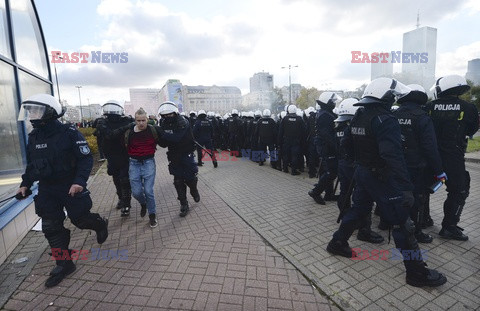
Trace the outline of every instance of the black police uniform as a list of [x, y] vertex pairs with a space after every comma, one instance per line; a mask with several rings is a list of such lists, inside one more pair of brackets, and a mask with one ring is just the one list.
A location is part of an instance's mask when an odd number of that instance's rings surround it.
[[236, 115], [231, 115], [233, 116], [227, 119], [227, 128], [229, 144], [229, 148], [232, 154], [241, 157], [242, 155], [240, 151], [241, 147], [244, 142], [243, 121]]
[[[86, 186], [93, 164], [93, 159], [87, 143], [81, 133], [72, 126], [64, 125], [57, 120], [50, 120], [44, 125], [33, 129], [29, 136], [27, 147], [27, 163], [26, 170], [22, 177], [22, 182], [20, 186], [30, 188], [35, 181], [39, 181], [38, 188], [38, 194], [34, 197], [36, 214], [42, 218], [42, 230], [52, 249], [52, 253], [58, 253], [59, 249], [64, 254], [69, 251], [70, 230], [66, 229], [63, 224], [65, 219], [64, 206], [73, 225], [81, 229], [89, 229], [97, 231], [97, 242], [102, 243], [106, 240], [108, 233], [107, 228], [108, 222], [98, 214], [89, 212], [93, 204]], [[66, 256], [64, 260], [56, 259], [57, 266], [52, 272], [45, 285], [49, 287], [57, 284], [68, 274], [75, 270], [75, 264]], [[70, 188], [74, 183], [83, 187], [83, 191], [72, 196], [68, 194]]]
[[403, 261], [407, 272], [407, 283], [414, 286], [437, 286], [446, 282], [446, 278], [434, 270], [426, 269], [414, 232], [415, 227], [409, 216], [408, 210], [413, 203], [413, 197], [411, 193], [413, 186], [410, 181], [403, 154], [397, 151], [402, 149], [400, 127], [397, 120], [391, 113], [388, 106], [379, 101], [366, 104], [364, 109], [359, 109], [351, 122], [350, 131], [346, 132], [342, 141], [349, 155], [354, 155], [357, 166], [354, 177], [356, 184], [353, 194], [353, 204], [344, 217], [339, 228], [335, 233], [327, 248], [329, 252], [347, 257], [354, 255], [347, 242], [360, 221], [372, 211], [373, 202], [376, 202], [382, 217], [387, 223], [393, 226], [393, 237], [397, 248], [416, 254], [415, 259]]
[[438, 146], [444, 170], [448, 178], [446, 182], [447, 190], [447, 198], [444, 203], [444, 217], [442, 223], [442, 229], [439, 234], [446, 238], [450, 238], [460, 240], [466, 240], [469, 238], [460, 231], [464, 230], [457, 226], [466, 200], [469, 194], [470, 182], [470, 176], [465, 167], [464, 155], [466, 151], [467, 143], [466, 137], [475, 134], [479, 128], [478, 115], [478, 110], [474, 105], [466, 102], [454, 96], [447, 95], [428, 103], [427, 108], [433, 121], [437, 139]]
[[108, 114], [105, 119], [97, 123], [97, 129], [101, 135], [107, 160], [107, 174], [112, 176], [116, 191], [119, 201], [116, 207], [118, 209], [127, 208], [131, 208], [131, 188], [129, 178], [129, 158], [125, 143], [124, 137], [117, 130], [131, 125], [134, 120], [130, 117], [113, 114]]
[[317, 168], [319, 164], [319, 156], [316, 149], [315, 142], [315, 136], [316, 128], [315, 130], [316, 114], [313, 110], [309, 115], [306, 122], [307, 126], [307, 136], [306, 140], [307, 148], [307, 162], [309, 178], [313, 178], [316, 177]]
[[399, 101], [401, 105], [393, 114], [398, 118], [402, 134], [403, 151], [411, 180], [414, 186], [413, 192], [415, 200], [414, 204], [411, 209], [410, 216], [415, 224], [415, 235], [418, 241], [422, 243], [431, 243], [432, 237], [422, 232], [422, 227], [425, 201], [428, 187], [431, 186], [425, 178], [424, 170], [428, 162], [435, 176], [439, 175], [443, 172], [434, 129], [431, 119], [421, 107], [421, 102], [413, 102], [416, 91], [413, 91]]
[[[212, 122], [203, 115], [199, 115], [193, 127], [193, 134], [196, 140], [200, 145], [204, 146], [207, 150], [203, 150], [201, 146], [197, 146], [198, 164], [199, 166], [203, 165], [203, 161], [207, 156], [210, 162], [211, 160], [216, 168], [217, 164], [218, 165], [215, 157], [213, 145], [213, 141], [214, 129]], [[206, 152], [210, 153], [212, 155], [204, 154]]]
[[[340, 186], [340, 193], [337, 202], [340, 212], [340, 220], [351, 206], [351, 196], [354, 183], [354, 171], [355, 173], [354, 159], [350, 157], [341, 145], [341, 141], [344, 137], [345, 131], [349, 131], [349, 121], [341, 121], [343, 122], [338, 122], [335, 128], [336, 136], [336, 140], [338, 148], [338, 178]], [[377, 233], [371, 230], [372, 221], [371, 218], [371, 213], [367, 213], [363, 219], [359, 220], [359, 225], [357, 239], [373, 243], [380, 243], [384, 241], [383, 237]]]
[[338, 161], [337, 154], [338, 152], [335, 137], [335, 126], [334, 121], [336, 117], [332, 110], [332, 109], [323, 108], [318, 111], [316, 118], [316, 128], [315, 145], [320, 158], [319, 178], [318, 182], [314, 187], [310, 194], [316, 201], [320, 201], [321, 195], [325, 190], [325, 200], [335, 200], [333, 183], [337, 175]]
[[189, 210], [186, 194], [187, 185], [190, 189], [190, 193], [196, 202], [200, 202], [200, 196], [197, 187], [198, 177], [197, 179], [198, 168], [193, 153], [195, 149], [192, 130], [187, 119], [180, 115], [167, 118], [162, 116], [160, 120], [161, 134], [159, 145], [168, 148], [167, 156], [169, 163], [169, 173], [174, 176], [174, 185], [178, 195], [177, 199], [181, 202], [181, 209], [180, 216], [185, 217]]
[[283, 160], [283, 171], [288, 173], [288, 165], [292, 166], [291, 167], [291, 174], [296, 175], [300, 174], [297, 170], [299, 167], [300, 161], [302, 140], [305, 136], [305, 124], [302, 117], [296, 115], [296, 113], [292, 113], [286, 115], [282, 120], [279, 127], [279, 136], [278, 134], [279, 145], [281, 145]]
[[[255, 137], [258, 137], [258, 149], [261, 153], [260, 158], [259, 165], [262, 166], [266, 159], [268, 155], [270, 157], [270, 164], [272, 168], [277, 168], [277, 163], [278, 155], [275, 149], [275, 144], [277, 131], [277, 127], [276, 123], [272, 118], [268, 116], [260, 119], [257, 124], [255, 131]], [[267, 153], [267, 146], [268, 148], [268, 154]]]

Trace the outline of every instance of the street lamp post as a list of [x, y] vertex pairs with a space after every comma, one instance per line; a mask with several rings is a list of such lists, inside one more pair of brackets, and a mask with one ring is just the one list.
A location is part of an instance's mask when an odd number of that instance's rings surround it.
[[[56, 62], [54, 62], [52, 61], [54, 65], [55, 79], [56, 81], [57, 91], [59, 102], [63, 110], [63, 105], [61, 100], [59, 86], [58, 77], [57, 73]], [[62, 60], [63, 60], [63, 57], [59, 55], [57, 55], [58, 58]], [[64, 118], [64, 116], [62, 116], [62, 121]], [[53, 56], [52, 57], [53, 59]]]
[[[288, 64], [289, 78], [289, 104], [293, 103], [292, 102], [292, 98], [291, 81], [291, 68], [296, 67], [298, 67], [298, 65], [293, 65], [295, 66], [289, 65]], [[281, 69], [284, 69], [288, 67], [283, 66], [285, 67], [281, 67]]]
[[81, 100], [81, 96], [80, 89], [83, 87], [81, 86], [75, 86], [78, 90], [79, 94], [79, 98], [80, 110], [80, 121], [83, 127], [83, 116], [82, 109]]

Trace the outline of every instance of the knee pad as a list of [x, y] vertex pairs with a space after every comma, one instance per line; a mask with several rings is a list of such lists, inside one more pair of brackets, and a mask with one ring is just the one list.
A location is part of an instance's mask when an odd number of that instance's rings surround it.
[[66, 229], [63, 225], [63, 220], [57, 219], [42, 219], [42, 231], [48, 241], [51, 248], [56, 248], [67, 249], [70, 241], [70, 230]]

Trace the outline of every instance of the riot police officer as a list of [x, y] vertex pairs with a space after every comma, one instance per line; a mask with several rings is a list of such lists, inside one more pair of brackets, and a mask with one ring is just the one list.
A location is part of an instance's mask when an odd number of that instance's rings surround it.
[[[130, 117], [124, 116], [124, 110], [121, 104], [115, 100], [109, 100], [102, 106], [103, 114], [106, 118], [99, 120], [97, 125], [97, 129], [100, 134], [97, 138], [101, 137], [107, 160], [107, 174], [112, 176], [116, 191], [119, 200], [116, 208], [122, 210], [122, 216], [128, 216], [131, 206], [131, 189], [128, 171], [129, 171], [129, 156], [126, 149], [125, 142], [122, 135], [116, 135], [116, 130], [131, 124], [134, 120]], [[145, 216], [145, 208], [142, 213], [142, 217]]]
[[435, 179], [444, 181], [447, 177], [443, 171], [432, 120], [421, 107], [426, 104], [428, 99], [427, 95], [422, 86], [414, 84], [408, 85], [411, 90], [407, 95], [400, 98], [397, 102], [401, 106], [392, 113], [397, 117], [401, 129], [404, 155], [411, 180], [414, 186], [413, 192], [415, 200], [410, 215], [415, 225], [415, 236], [418, 242], [423, 243], [430, 243], [434, 239], [429, 235], [422, 232], [422, 228], [425, 200], [427, 193], [428, 185], [424, 175], [425, 168], [428, 162], [434, 173]]
[[[351, 206], [351, 196], [354, 183], [354, 171], [355, 171], [353, 158], [349, 157], [348, 154], [341, 145], [341, 139], [343, 139], [345, 133], [349, 128], [350, 122], [359, 106], [354, 106], [359, 100], [355, 98], [347, 98], [340, 103], [337, 112], [339, 117], [334, 120], [336, 124], [335, 130], [336, 134], [336, 140], [339, 152], [338, 153], [338, 178], [340, 186], [340, 193], [337, 202], [340, 212], [339, 220]], [[377, 233], [371, 230], [372, 221], [371, 220], [371, 213], [367, 213], [359, 222], [359, 227], [357, 237], [358, 240], [365, 241], [372, 243], [380, 243], [384, 241], [383, 237]]]
[[227, 118], [227, 126], [226, 124], [229, 144], [229, 148], [232, 155], [240, 157], [242, 156], [240, 150], [240, 149], [243, 144], [244, 137], [243, 132], [243, 121], [239, 118], [239, 114], [237, 109], [232, 109], [231, 117]]
[[[319, 204], [325, 205], [325, 201], [335, 200], [333, 183], [337, 175], [338, 160], [337, 157], [337, 148], [335, 136], [334, 121], [336, 117], [332, 110], [335, 108], [336, 104], [342, 100], [340, 96], [333, 92], [329, 91], [321, 93], [317, 102], [321, 106], [316, 116], [315, 126], [316, 130], [315, 135], [315, 144], [317, 152], [320, 158], [319, 178], [318, 182], [308, 194]], [[321, 194], [325, 191], [325, 198], [323, 198]]]
[[[203, 110], [199, 110], [197, 119], [193, 127], [193, 133], [194, 137], [199, 145], [197, 145], [198, 162], [197, 166], [202, 166], [206, 151], [208, 153], [215, 168], [219, 165], [218, 164], [215, 157], [213, 145], [213, 139], [214, 129], [211, 121], [206, 118], [206, 112]], [[203, 147], [207, 149], [205, 151]]]
[[255, 137], [258, 137], [258, 149], [261, 153], [259, 165], [262, 166], [267, 158], [267, 146], [268, 148], [268, 154], [270, 158], [270, 164], [272, 168], [276, 168], [277, 162], [277, 153], [275, 149], [275, 144], [277, 131], [277, 127], [275, 121], [270, 117], [271, 113], [269, 109], [265, 109], [263, 112], [263, 117], [258, 121], [255, 132]]
[[167, 157], [169, 162], [169, 173], [174, 176], [174, 184], [181, 207], [179, 217], [185, 217], [189, 211], [189, 206], [186, 195], [187, 185], [190, 189], [190, 193], [196, 202], [200, 202], [200, 195], [197, 188], [198, 177], [197, 179], [198, 168], [194, 158], [194, 144], [192, 130], [188, 120], [184, 117], [178, 114], [178, 108], [173, 102], [167, 101], [159, 106], [158, 113], [161, 117], [160, 121], [161, 133], [161, 137], [159, 145], [163, 147], [168, 147]]
[[449, 178], [446, 180], [447, 190], [447, 198], [444, 203], [444, 217], [442, 223], [442, 228], [439, 234], [442, 238], [464, 241], [468, 240], [468, 236], [462, 233], [463, 229], [458, 226], [465, 201], [469, 194], [470, 182], [470, 177], [468, 172], [465, 168], [465, 164], [464, 155], [466, 151], [467, 143], [466, 137], [475, 134], [479, 128], [478, 119], [478, 110], [474, 105], [462, 100], [457, 97], [471, 89], [464, 78], [458, 75], [450, 75], [438, 79], [432, 89], [437, 99], [429, 103], [427, 107], [432, 119], [437, 138], [438, 146], [444, 170]]
[[383, 220], [393, 226], [393, 237], [397, 248], [405, 252], [414, 252], [415, 256], [404, 260], [407, 284], [418, 287], [427, 286], [433, 287], [443, 285], [446, 281], [446, 277], [435, 270], [426, 268], [414, 233], [415, 227], [409, 216], [408, 210], [413, 204], [414, 199], [412, 194], [413, 186], [410, 181], [403, 154], [397, 152], [402, 148], [400, 127], [397, 119], [391, 114], [390, 109], [396, 98], [405, 95], [409, 92], [408, 88], [394, 79], [386, 78], [374, 79], [366, 88], [363, 97], [357, 105], [365, 107], [358, 110], [350, 125], [350, 130], [346, 132], [342, 143], [349, 156], [353, 156], [357, 165], [354, 176], [356, 184], [353, 194], [353, 204], [343, 218], [340, 226], [327, 246], [327, 251], [334, 254], [350, 258], [356, 256], [348, 244], [348, 240], [357, 226], [359, 221], [372, 211], [373, 201], [378, 205]]
[[56, 266], [51, 272], [45, 283], [45, 287], [53, 287], [59, 283], [76, 269], [75, 265], [72, 261], [72, 252], [69, 248], [70, 238], [70, 230], [66, 229], [63, 224], [65, 219], [64, 206], [73, 225], [81, 229], [88, 229], [96, 231], [98, 244], [104, 243], [108, 236], [108, 220], [95, 213], [91, 213], [92, 201], [86, 186], [94, 162], [88, 145], [81, 133], [72, 126], [62, 124], [57, 119], [63, 115], [65, 111], [53, 96], [46, 94], [38, 94], [30, 97], [22, 103], [19, 120], [29, 119], [34, 129], [29, 134], [29, 138], [27, 146], [27, 165], [16, 197], [25, 198], [34, 182], [39, 180], [38, 193], [35, 199], [35, 213], [42, 218], [42, 230], [51, 248], [56, 260]]
[[283, 163], [283, 171], [288, 174], [288, 165], [291, 165], [291, 175], [299, 175], [300, 173], [298, 170], [300, 162], [299, 158], [301, 154], [301, 146], [302, 140], [305, 136], [305, 124], [302, 118], [297, 115], [297, 107], [291, 104], [287, 106], [287, 115], [280, 121], [278, 139], [282, 149]]
[[314, 141], [315, 135], [315, 123], [316, 111], [314, 107], [309, 107], [306, 111], [307, 119], [306, 123], [307, 127], [307, 135], [306, 142], [307, 148], [306, 152], [307, 154], [307, 159], [308, 173], [310, 179], [316, 177], [317, 168], [319, 161], [319, 157], [315, 145]]

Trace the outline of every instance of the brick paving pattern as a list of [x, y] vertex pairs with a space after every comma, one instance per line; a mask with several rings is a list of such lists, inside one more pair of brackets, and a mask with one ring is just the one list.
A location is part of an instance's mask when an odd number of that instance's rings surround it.
[[[223, 165], [215, 172], [206, 167], [202, 168], [199, 188], [202, 199], [198, 204], [189, 199], [192, 210], [186, 218], [178, 218], [179, 206], [173, 184], [173, 178], [167, 172], [165, 150], [157, 152], [157, 173], [155, 190], [159, 226], [153, 229], [148, 226], [148, 217], [139, 217], [139, 204], [134, 200], [131, 217], [121, 218], [115, 207], [117, 201], [111, 177], [106, 176], [105, 165], [89, 184], [95, 210], [109, 217], [110, 237], [101, 247], [96, 242], [95, 233], [74, 228], [67, 219], [66, 224], [72, 231], [71, 248], [95, 251], [100, 247], [100, 254], [123, 254], [116, 258], [93, 260], [77, 260], [77, 270], [54, 288], [46, 289], [43, 285], [54, 264], [50, 258], [42, 233], [30, 232], [22, 243], [0, 268], [0, 292], [12, 286], [12, 280], [19, 279], [27, 265], [32, 265], [32, 270], [3, 306], [5, 310], [231, 310], [338, 310], [337, 306], [329, 299], [324, 296], [283, 256], [274, 249], [227, 205], [226, 199], [235, 205], [244, 200], [241, 196], [244, 189], [226, 191], [225, 196], [216, 192], [215, 185], [205, 185], [212, 182], [230, 184], [238, 178], [226, 175], [239, 170], [244, 178], [249, 171], [259, 171], [256, 167], [243, 163], [236, 165]], [[248, 208], [262, 208], [255, 200], [258, 194], [251, 193]], [[17, 265], [10, 262], [27, 254], [30, 260]], [[248, 184], [250, 178], [238, 181], [238, 185]], [[291, 183], [295, 183], [295, 179], [287, 179]], [[301, 229], [306, 225], [298, 224]], [[37, 261], [35, 252], [39, 253]]]

